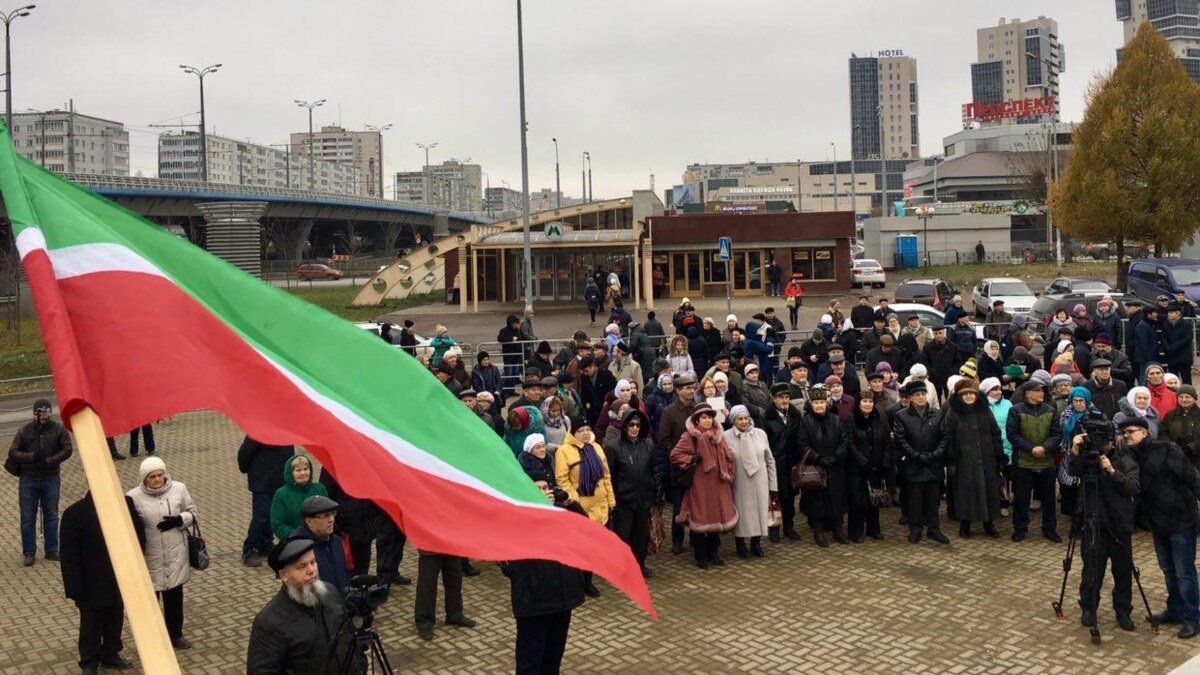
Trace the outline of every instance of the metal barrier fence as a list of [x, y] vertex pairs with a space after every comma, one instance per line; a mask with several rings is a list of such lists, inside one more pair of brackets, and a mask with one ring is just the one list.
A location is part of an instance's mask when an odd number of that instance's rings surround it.
[[1053, 262], [1057, 258], [1053, 245], [1041, 243], [1036, 244], [1022, 243], [1014, 243], [1009, 249], [998, 251], [985, 251], [982, 261], [973, 249], [961, 250], [940, 250], [918, 251], [916, 256], [906, 256], [900, 252], [896, 252], [893, 257], [893, 270], [914, 269], [926, 266], [964, 265], [986, 263], [1015, 264], [1035, 262]]

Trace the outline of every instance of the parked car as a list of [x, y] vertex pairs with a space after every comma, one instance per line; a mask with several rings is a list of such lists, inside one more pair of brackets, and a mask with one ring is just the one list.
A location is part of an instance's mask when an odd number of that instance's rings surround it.
[[976, 316], [984, 316], [992, 307], [993, 301], [1002, 300], [1005, 304], [1006, 311], [1015, 316], [1027, 314], [1036, 300], [1036, 296], [1024, 281], [1014, 278], [984, 278], [973, 290], [972, 299]]
[[1158, 295], [1166, 295], [1173, 298], [1175, 291], [1182, 290], [1189, 301], [1194, 304], [1200, 301], [1200, 261], [1183, 259], [1144, 259], [1132, 261], [1129, 266], [1126, 292], [1148, 303], [1153, 303]]
[[945, 281], [940, 279], [910, 279], [904, 281], [896, 290], [894, 294], [896, 303], [915, 303], [927, 305], [942, 310], [949, 306], [953, 296], [958, 292]]
[[299, 279], [311, 281], [315, 279], [332, 280], [336, 280], [341, 279], [343, 275], [341, 271], [324, 264], [316, 263], [301, 264], [296, 271], [296, 275]]
[[[908, 303], [890, 303], [888, 309], [895, 312], [902, 326], [906, 325], [908, 316], [915, 314], [919, 317], [922, 325], [930, 328], [944, 325], [944, 312], [924, 304]], [[984, 326], [980, 324], [972, 324], [975, 330], [977, 341], [981, 342], [985, 341], [984, 334]]]
[[[381, 322], [371, 321], [361, 321], [353, 323], [357, 327], [367, 331], [378, 337], [381, 334], [382, 326]], [[425, 354], [432, 356], [431, 338], [415, 335], [417, 342], [416, 354]], [[393, 324], [393, 337], [398, 340], [401, 327]], [[398, 342], [394, 343], [394, 345], [399, 348]]]
[[855, 287], [882, 287], [886, 285], [886, 275], [881, 265], [875, 259], [859, 259], [852, 262], [852, 285]]
[[[1077, 292], [1078, 293], [1046, 294], [1039, 297], [1027, 315], [1027, 324], [1030, 334], [1038, 338], [1044, 338], [1044, 329], [1050, 322], [1059, 309], [1065, 309], [1070, 316], [1075, 305], [1082, 304], [1086, 306], [1089, 315], [1094, 315], [1096, 311], [1096, 306], [1105, 294], [1101, 293]], [[1119, 316], [1123, 319], [1127, 316], [1124, 305], [1130, 298], [1118, 292], [1113, 292], [1106, 294], [1111, 296], [1116, 303], [1116, 310]]]
[[1100, 294], [1111, 293], [1115, 290], [1103, 279], [1080, 277], [1060, 277], [1051, 282], [1044, 290], [1044, 294], [1083, 293], [1091, 293]]

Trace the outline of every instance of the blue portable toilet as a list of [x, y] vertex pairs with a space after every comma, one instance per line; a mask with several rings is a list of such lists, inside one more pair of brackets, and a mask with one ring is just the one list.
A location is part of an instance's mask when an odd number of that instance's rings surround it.
[[918, 267], [918, 239], [916, 234], [902, 234], [897, 236], [896, 241], [896, 251], [897, 269], [908, 269]]

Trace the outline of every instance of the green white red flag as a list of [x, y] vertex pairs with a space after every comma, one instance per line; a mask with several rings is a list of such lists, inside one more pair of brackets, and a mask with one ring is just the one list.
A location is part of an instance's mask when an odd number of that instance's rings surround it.
[[547, 559], [593, 572], [609, 580], [653, 616], [651, 599], [631, 551], [612, 532], [582, 516], [552, 506], [521, 469], [506, 445], [416, 361], [349, 323], [249, 275], [117, 205], [87, 191], [15, 154], [7, 132], [0, 134], [0, 188], [34, 298], [64, 420], [87, 405], [96, 410], [110, 436], [183, 411], [206, 409], [224, 413], [249, 435], [266, 443], [303, 445], [353, 495], [378, 501], [419, 549], [488, 560]]

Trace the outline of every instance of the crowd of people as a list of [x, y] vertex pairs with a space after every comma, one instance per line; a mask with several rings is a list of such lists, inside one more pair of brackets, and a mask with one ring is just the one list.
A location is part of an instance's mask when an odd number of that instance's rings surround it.
[[[765, 542], [800, 541], [799, 515], [816, 547], [855, 546], [883, 538], [882, 509], [898, 505], [909, 543], [950, 544], [941, 518], [958, 524], [957, 537], [1000, 537], [997, 522], [1011, 516], [1012, 542], [1026, 540], [1034, 517], [1043, 538], [1059, 544], [1059, 515], [1078, 530], [1086, 419], [1108, 424], [1099, 471], [1104, 513], [1101, 568], [1111, 561], [1117, 624], [1132, 631], [1130, 594], [1131, 534], [1138, 528], [1151, 533], [1169, 597], [1158, 623], [1180, 623], [1179, 638], [1194, 637], [1200, 625], [1200, 595], [1194, 562], [1200, 488], [1200, 413], [1191, 377], [1194, 335], [1184, 307], [1170, 300], [1142, 310], [1130, 303], [1125, 327], [1111, 298], [1059, 313], [1040, 328], [993, 306], [981, 341], [957, 297], [941, 325], [927, 326], [863, 295], [845, 316], [839, 299], [830, 301], [812, 331], [798, 341], [769, 306], [744, 322], [731, 313], [720, 326], [684, 300], [664, 327], [653, 311], [640, 324], [620, 305], [618, 292], [599, 340], [580, 330], [557, 352], [535, 335], [533, 313], [508, 316], [499, 334], [501, 364], [481, 350], [468, 371], [460, 347], [440, 325], [430, 354], [413, 349], [411, 323], [381, 335], [418, 359], [485, 425], [496, 432], [549, 501], [612, 529], [630, 548], [646, 578], [654, 577], [648, 561], [661, 551], [683, 554], [686, 542], [698, 569], [725, 565], [721, 535], [730, 535], [738, 559], [766, 558]], [[412, 584], [399, 571], [406, 537], [376, 503], [347, 494], [303, 452], [246, 438], [237, 455], [251, 495], [251, 518], [242, 552], [246, 566], [270, 565], [282, 587], [254, 621], [247, 660], [249, 673], [308, 667], [341, 658], [351, 646], [327, 630], [344, 619], [340, 598], [354, 576], [368, 573], [374, 545], [378, 581], [386, 586]], [[68, 509], [57, 524], [58, 471], [72, 453], [69, 434], [51, 418], [49, 402], [38, 401], [33, 420], [13, 440], [8, 463], [20, 479], [22, 539], [26, 565], [36, 559], [36, 512], [43, 512], [45, 558], [62, 561], [64, 585], [81, 610], [80, 666], [120, 666], [120, 598], [110, 574], [83, 573], [81, 565], [107, 556], [89, 495]], [[198, 513], [186, 486], [171, 478], [162, 459], [152, 454], [140, 465], [140, 483], [128, 492], [129, 504], [175, 648], [183, 649], [183, 586], [190, 576], [186, 536]], [[518, 620], [517, 672], [558, 672], [572, 609], [601, 593], [590, 575], [548, 561], [511, 561], [502, 567], [513, 583], [513, 611]], [[421, 639], [434, 637], [438, 578], [443, 584], [446, 626], [473, 627], [462, 606], [463, 577], [480, 573], [467, 559], [419, 550], [413, 622]], [[1079, 600], [1082, 624], [1094, 626], [1103, 572], [1087, 561]]]

